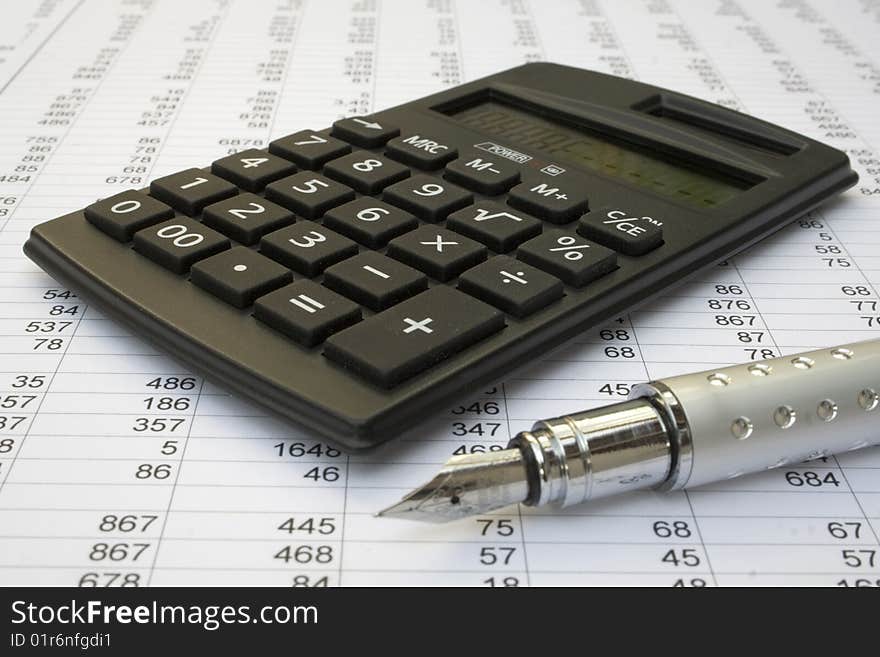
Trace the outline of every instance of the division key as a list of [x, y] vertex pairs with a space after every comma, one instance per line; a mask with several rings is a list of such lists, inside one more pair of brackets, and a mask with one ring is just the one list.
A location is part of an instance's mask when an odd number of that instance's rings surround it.
[[453, 356], [482, 339], [499, 331], [505, 326], [504, 315], [487, 304], [450, 288], [441, 286], [432, 288], [383, 312], [375, 315], [331, 337], [326, 343], [324, 354], [330, 359], [354, 371], [383, 387], [392, 387], [440, 361]]

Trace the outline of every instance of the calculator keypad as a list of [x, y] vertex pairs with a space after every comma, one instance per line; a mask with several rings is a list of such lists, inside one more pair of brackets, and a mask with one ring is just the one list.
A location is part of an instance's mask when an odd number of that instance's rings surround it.
[[370, 117], [349, 117], [337, 121], [333, 124], [332, 132], [334, 136], [363, 148], [374, 148], [382, 146], [390, 139], [400, 134], [399, 128], [387, 123], [384, 119], [380, 122]]
[[285, 159], [292, 161], [301, 168], [314, 170], [320, 168], [324, 163], [349, 153], [351, 148], [348, 144], [337, 139], [311, 130], [304, 130], [270, 142], [269, 152]]
[[297, 214], [310, 219], [318, 218], [331, 208], [354, 199], [355, 195], [354, 191], [348, 187], [324, 176], [310, 171], [303, 171], [270, 184], [266, 188], [266, 197], [293, 211]]
[[564, 296], [564, 288], [560, 280], [509, 256], [497, 256], [480, 265], [465, 272], [459, 279], [458, 288], [514, 316], [522, 318], [532, 314]]
[[588, 198], [585, 192], [571, 184], [558, 183], [551, 179], [520, 183], [509, 192], [509, 204], [514, 207], [525, 211], [549, 222], [560, 224], [574, 220], [588, 209]]
[[473, 199], [472, 194], [466, 190], [444, 180], [425, 175], [418, 175], [395, 184], [385, 190], [383, 198], [391, 203], [411, 212], [419, 217], [428, 221], [436, 222], [445, 219], [448, 214], [471, 203]]
[[311, 277], [319, 275], [328, 267], [358, 253], [357, 245], [349, 239], [325, 227], [310, 221], [299, 221], [294, 224], [264, 236], [260, 243], [260, 252], [299, 273]]
[[504, 328], [505, 322], [503, 314], [486, 304], [448, 287], [435, 287], [330, 337], [325, 346], [324, 354], [334, 361], [361, 374], [380, 386], [390, 387]]
[[411, 134], [393, 139], [386, 144], [386, 154], [404, 163], [424, 170], [436, 170], [457, 157], [457, 149], [450, 145], [439, 142], [429, 136], [416, 134]]
[[388, 250], [389, 255], [427, 274], [437, 280], [445, 282], [457, 276], [465, 270], [485, 260], [487, 253], [486, 247], [481, 244], [461, 235], [431, 225], [427, 225], [401, 236], [391, 241]]
[[[255, 319], [307, 349], [324, 344], [325, 357], [383, 387], [393, 386], [505, 327], [504, 314], [523, 320], [564, 298], [565, 286], [582, 287], [615, 269], [617, 252], [639, 256], [662, 244], [662, 224], [648, 217], [630, 215], [609, 206], [589, 213], [586, 188], [562, 177], [521, 181], [520, 166], [490, 153], [466, 148], [458, 158], [456, 147], [420, 134], [399, 135], [398, 127], [366, 117], [337, 120], [331, 132], [304, 130], [273, 141], [267, 150], [249, 149], [214, 161], [211, 174], [194, 168], [153, 181], [149, 195], [131, 190], [97, 202], [84, 210], [89, 222], [120, 242], [132, 241], [135, 250], [175, 273], [188, 274], [191, 282], [231, 306], [251, 310]], [[543, 224], [567, 224], [579, 219], [579, 224], [563, 230]], [[434, 172], [412, 174], [410, 167]], [[364, 308], [376, 314], [363, 320]]]
[[510, 162], [489, 156], [485, 153], [469, 152], [447, 165], [445, 172], [446, 178], [469, 189], [488, 195], [497, 195], [507, 191], [520, 180], [520, 172], [518, 167]]
[[195, 263], [191, 269], [190, 280], [225, 301], [239, 308], [250, 306], [256, 298], [291, 281], [292, 276], [290, 271], [273, 261], [245, 247], [235, 247]]
[[174, 218], [142, 230], [135, 234], [133, 239], [134, 249], [148, 258], [168, 269], [179, 274], [185, 273], [197, 261], [229, 248], [230, 242], [226, 237], [196, 221], [182, 216], [175, 216]]
[[518, 258], [554, 275], [572, 286], [580, 287], [600, 277], [616, 268], [616, 253], [602, 246], [590, 242], [577, 235], [554, 228], [521, 245], [516, 253]]
[[381, 311], [427, 288], [427, 278], [415, 269], [375, 252], [368, 251], [334, 265], [325, 271], [324, 284], [337, 292], [355, 300], [374, 311]]
[[348, 155], [329, 162], [324, 168], [324, 173], [364, 194], [376, 194], [389, 185], [408, 177], [410, 173], [408, 168], [390, 159], [363, 151], [356, 151]]
[[204, 209], [202, 219], [203, 223], [217, 230], [238, 242], [248, 245], [256, 243], [265, 234], [294, 222], [293, 213], [254, 194], [246, 192], [229, 199], [208, 206]]
[[321, 343], [332, 334], [361, 320], [362, 316], [361, 308], [350, 300], [310, 280], [299, 280], [258, 299], [254, 306], [254, 316], [262, 322], [287, 335], [304, 346], [311, 347]]
[[233, 184], [221, 178], [197, 168], [192, 168], [157, 179], [150, 184], [150, 194], [154, 197], [181, 212], [194, 217], [206, 206], [237, 194], [238, 190]]
[[212, 173], [225, 179], [243, 189], [252, 192], [259, 192], [270, 182], [292, 174], [296, 171], [296, 166], [291, 162], [285, 159], [257, 149], [248, 149], [215, 161], [212, 165]]
[[370, 197], [362, 197], [353, 201], [329, 210], [322, 221], [324, 225], [345, 235], [370, 248], [382, 248], [393, 238], [417, 227], [419, 222], [411, 213]]
[[643, 255], [659, 247], [663, 242], [662, 222], [652, 217], [631, 213], [619, 208], [609, 206], [590, 212], [582, 217], [578, 223], [577, 232], [586, 237], [626, 255], [637, 256]]
[[498, 253], [505, 253], [514, 249], [521, 243], [541, 233], [542, 229], [540, 221], [522, 212], [501, 204], [489, 201], [480, 201], [448, 216], [447, 226], [459, 233], [479, 241]]
[[174, 211], [168, 206], [140, 192], [129, 190], [96, 202], [83, 210], [88, 221], [115, 239], [121, 242], [129, 242], [136, 232], [151, 225], [170, 218], [174, 216]]

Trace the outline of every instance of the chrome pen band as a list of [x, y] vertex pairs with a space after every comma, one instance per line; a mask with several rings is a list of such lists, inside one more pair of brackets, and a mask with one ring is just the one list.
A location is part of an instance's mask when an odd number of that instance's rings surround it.
[[536, 423], [531, 431], [518, 434], [509, 445], [521, 450], [530, 476], [527, 504], [566, 506], [601, 497], [643, 488], [674, 489], [693, 486], [880, 443], [880, 342], [872, 341], [669, 378], [636, 386], [627, 402]]
[[530, 474], [528, 504], [541, 505], [553, 503], [565, 506], [626, 491], [660, 486], [668, 479], [673, 464], [671, 434], [662, 410], [646, 399], [636, 399], [614, 405], [536, 423], [531, 431], [521, 433], [511, 440], [509, 447], [518, 447], [523, 454]]

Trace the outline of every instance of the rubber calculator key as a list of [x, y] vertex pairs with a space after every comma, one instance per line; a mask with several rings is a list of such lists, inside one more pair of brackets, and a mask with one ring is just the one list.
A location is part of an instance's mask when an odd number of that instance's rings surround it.
[[215, 161], [212, 165], [212, 173], [229, 181], [241, 188], [251, 192], [259, 192], [270, 182], [284, 177], [296, 172], [296, 166], [288, 160], [257, 149], [248, 149]]
[[501, 204], [489, 201], [480, 201], [450, 215], [446, 224], [448, 228], [481, 242], [496, 252], [503, 253], [510, 251], [523, 242], [541, 233], [542, 229], [540, 221], [522, 212]]
[[512, 206], [530, 213], [540, 218], [557, 224], [566, 223], [575, 219], [580, 215], [588, 210], [588, 196], [574, 185], [549, 180], [524, 182], [516, 186], [510, 191], [508, 203]]
[[419, 222], [412, 214], [371, 197], [362, 197], [330, 210], [324, 215], [323, 224], [371, 248], [382, 248], [393, 238], [417, 227]]
[[262, 322], [283, 333], [306, 347], [311, 347], [322, 342], [331, 335], [360, 321], [362, 314], [360, 307], [348, 299], [312, 281], [306, 280], [299, 280], [257, 299], [254, 305], [254, 316]]
[[405, 166], [387, 158], [364, 151], [357, 151], [329, 162], [324, 167], [324, 173], [364, 194], [376, 194], [389, 185], [409, 177], [411, 171]]
[[365, 252], [332, 266], [325, 271], [324, 284], [334, 290], [377, 312], [386, 308], [425, 289], [427, 285], [427, 279], [424, 275], [408, 266], [375, 252]]
[[248, 245], [255, 244], [265, 234], [294, 222], [293, 212], [251, 193], [245, 193], [206, 207], [203, 212], [202, 222], [224, 234], [238, 242]]
[[310, 221], [300, 221], [292, 225], [273, 232], [262, 238], [259, 249], [261, 253], [301, 274], [311, 277], [316, 276], [332, 265], [357, 254], [358, 248], [354, 242], [325, 227]]
[[270, 184], [266, 188], [266, 197], [292, 210], [298, 214], [310, 219], [318, 218], [331, 208], [354, 199], [356, 195], [351, 188], [312, 171], [303, 171]]
[[484, 152], [468, 152], [446, 166], [445, 177], [451, 181], [477, 192], [488, 195], [496, 195], [504, 193], [520, 181], [520, 171], [517, 165], [499, 158], [493, 157]]
[[133, 245], [135, 250], [153, 261], [178, 274], [186, 273], [195, 262], [229, 248], [230, 243], [227, 238], [208, 227], [191, 219], [178, 215], [171, 219], [139, 231], [133, 236]]
[[450, 213], [471, 203], [473, 198], [471, 193], [464, 189], [444, 180], [425, 175], [418, 175], [388, 187], [383, 194], [384, 199], [428, 221], [441, 221]]
[[129, 242], [137, 231], [174, 216], [174, 211], [167, 205], [135, 190], [129, 190], [98, 201], [83, 210], [87, 220], [108, 235], [121, 242]]
[[457, 149], [450, 145], [436, 140], [432, 137], [416, 134], [398, 137], [388, 142], [386, 146], [386, 153], [392, 157], [406, 164], [423, 169], [430, 170], [438, 169], [451, 160], [457, 158]]
[[459, 234], [430, 225], [425, 225], [417, 230], [410, 232], [391, 241], [387, 251], [388, 255], [409, 265], [440, 281], [448, 281], [467, 269], [486, 259], [487, 251], [485, 246]]
[[303, 130], [270, 142], [269, 147], [270, 153], [280, 156], [293, 162], [304, 169], [319, 169], [325, 163], [350, 152], [351, 147], [338, 139], [309, 130]]
[[197, 168], [192, 168], [154, 180], [150, 186], [150, 195], [171, 206], [180, 212], [193, 216], [197, 215], [205, 206], [238, 194], [238, 188], [230, 182]]
[[372, 117], [351, 117], [337, 120], [332, 126], [332, 135], [363, 148], [376, 148], [382, 146], [390, 139], [400, 134], [399, 128], [383, 120], [379, 121]]
[[556, 278], [509, 256], [497, 256], [467, 271], [459, 278], [458, 289], [485, 301], [519, 318], [525, 317], [541, 309], [564, 296], [564, 288], [562, 282]]
[[635, 256], [643, 255], [659, 247], [663, 242], [662, 222], [650, 216], [630, 213], [615, 206], [606, 206], [601, 209], [592, 211], [582, 217], [578, 223], [577, 232], [588, 238], [626, 255]]
[[239, 308], [250, 306], [256, 298], [291, 281], [293, 276], [290, 271], [273, 261], [245, 247], [238, 246], [209, 257], [194, 264], [191, 269], [190, 280], [221, 299]]
[[604, 275], [617, 268], [617, 253], [604, 247], [590, 242], [574, 234], [561, 230], [550, 230], [520, 246], [517, 252], [518, 258], [544, 270], [573, 286], [580, 287]]
[[331, 360], [358, 373], [381, 386], [390, 387], [455, 354], [504, 328], [505, 322], [503, 315], [492, 307], [448, 287], [435, 287], [330, 337], [323, 352]]

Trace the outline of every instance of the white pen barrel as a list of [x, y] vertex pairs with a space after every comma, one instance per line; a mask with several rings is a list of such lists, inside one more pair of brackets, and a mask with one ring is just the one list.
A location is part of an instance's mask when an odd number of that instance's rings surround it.
[[880, 341], [870, 341], [664, 379], [636, 388], [633, 394], [664, 399], [676, 419], [678, 451], [676, 469], [664, 488], [689, 487], [880, 443]]

